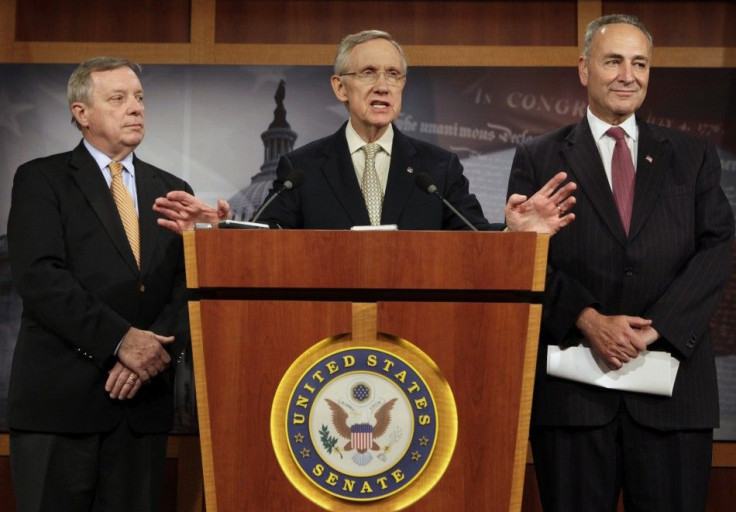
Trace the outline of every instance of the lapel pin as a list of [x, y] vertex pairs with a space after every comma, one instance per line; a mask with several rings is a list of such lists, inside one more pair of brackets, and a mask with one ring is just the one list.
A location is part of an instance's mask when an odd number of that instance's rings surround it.
[[410, 174], [414, 172], [414, 169], [411, 167], [407, 167], [406, 172]]
[[653, 158], [651, 156], [647, 155], [645, 158], [645, 161], [646, 159], [649, 164], [653, 163]]

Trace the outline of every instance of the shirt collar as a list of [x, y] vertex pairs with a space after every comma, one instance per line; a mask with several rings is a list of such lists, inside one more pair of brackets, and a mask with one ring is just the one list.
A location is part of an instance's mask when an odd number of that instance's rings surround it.
[[[85, 139], [83, 139], [83, 143], [96, 162], [101, 171], [106, 168], [112, 160], [106, 155], [104, 153], [93, 146]], [[126, 157], [119, 161], [132, 176], [135, 177], [135, 172], [133, 164], [133, 151], [126, 156]]]
[[[357, 133], [349, 120], [346, 127], [346, 137], [349, 149], [351, 155], [358, 151], [367, 144]], [[378, 143], [385, 152], [390, 156], [392, 147], [394, 133], [392, 124], [390, 124], [385, 132], [375, 143]]]
[[[593, 136], [596, 141], [600, 140], [613, 125], [609, 124], [595, 116], [588, 106], [587, 113], [587, 119]], [[630, 139], [637, 141], [638, 135], [638, 129], [635, 115], [630, 115], [624, 122], [619, 125]]]

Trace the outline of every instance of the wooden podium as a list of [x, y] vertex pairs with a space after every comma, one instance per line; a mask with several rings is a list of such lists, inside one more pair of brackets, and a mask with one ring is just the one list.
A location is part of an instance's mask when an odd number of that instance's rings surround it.
[[[321, 510], [292, 485], [275, 456], [270, 427], [272, 402], [281, 378], [298, 357], [320, 341], [345, 332], [348, 338], [367, 327], [412, 342], [433, 360], [450, 385], [457, 408], [457, 440], [447, 470], [431, 490], [406, 510], [520, 511], [534, 376], [549, 237], [532, 233], [383, 231], [204, 230], [184, 233], [188, 287], [197, 290], [198, 301], [189, 302], [206, 505], [208, 512]], [[338, 500], [333, 510], [395, 510], [395, 500], [386, 499], [364, 504]]]

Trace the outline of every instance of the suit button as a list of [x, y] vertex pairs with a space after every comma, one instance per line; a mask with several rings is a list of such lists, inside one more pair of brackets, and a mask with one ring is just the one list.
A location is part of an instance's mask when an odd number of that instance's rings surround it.
[[145, 286], [144, 284], [140, 284], [139, 289], [140, 293], [144, 293], [145, 291]]
[[627, 267], [624, 269], [624, 273], [626, 277], [630, 277], [632, 276], [634, 272], [632, 267]]

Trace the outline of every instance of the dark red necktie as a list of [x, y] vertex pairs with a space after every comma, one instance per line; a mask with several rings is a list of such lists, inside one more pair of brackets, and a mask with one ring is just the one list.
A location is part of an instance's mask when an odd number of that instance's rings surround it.
[[632, 213], [634, 196], [635, 172], [632, 156], [626, 141], [625, 132], [621, 127], [612, 127], [605, 134], [615, 139], [615, 146], [611, 165], [613, 194], [626, 235], [628, 236]]

